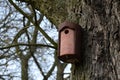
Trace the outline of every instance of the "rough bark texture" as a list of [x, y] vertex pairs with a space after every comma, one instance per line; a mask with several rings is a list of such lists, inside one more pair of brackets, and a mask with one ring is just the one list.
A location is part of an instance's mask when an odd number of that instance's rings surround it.
[[[120, 79], [119, 74], [120, 69], [119, 68], [120, 65], [119, 64], [119, 43], [119, 11], [118, 7], [119, 3], [118, 1], [108, 0], [91, 0], [93, 1], [87, 0], [86, 1], [82, 2], [81, 9], [82, 15], [79, 19], [79, 23], [83, 28], [84, 26], [84, 32], [87, 34], [84, 34], [84, 49], [83, 54], [84, 52], [84, 59], [82, 64], [81, 65], [77, 64], [76, 63], [74, 69], [75, 71], [73, 75], [73, 80], [116, 80]], [[79, 11], [79, 9], [75, 8], [76, 11]]]
[[[79, 63], [73, 64], [72, 73], [72, 80], [119, 80], [120, 78], [120, 7], [120, 1], [118, 0], [54, 0], [50, 1], [46, 0], [34, 0], [35, 8], [40, 11], [44, 14], [56, 25], [57, 25], [62, 22], [62, 21], [67, 20], [78, 23], [80, 25], [81, 25], [84, 31], [83, 38], [82, 46], [83, 46], [81, 54], [85, 54], [83, 56], [82, 63]], [[60, 7], [61, 9], [58, 8]], [[30, 0], [26, 0], [28, 1]]]

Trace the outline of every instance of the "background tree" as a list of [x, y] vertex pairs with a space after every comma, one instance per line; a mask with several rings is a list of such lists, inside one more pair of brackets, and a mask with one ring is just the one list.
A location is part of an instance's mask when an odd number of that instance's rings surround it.
[[[119, 42], [120, 32], [119, 26], [120, 22], [120, 8], [119, 10], [120, 1], [118, 0], [74, 0], [54, 0], [50, 1], [46, 0], [20, 0], [18, 1], [29, 3], [27, 4], [33, 5], [33, 7], [39, 11], [48, 18], [51, 22], [57, 26], [59, 24], [65, 20], [77, 23], [77, 24], [81, 25], [84, 31], [83, 38], [83, 49], [82, 54], [85, 54], [81, 57], [83, 57], [83, 60], [81, 64], [72, 64], [74, 65], [72, 69], [72, 80], [119, 80], [120, 78], [120, 67], [119, 69], [120, 63], [120, 54], [119, 56], [120, 48]], [[13, 0], [8, 0], [11, 1]]]
[[[7, 1], [2, 0], [0, 3], [1, 3], [1, 12], [0, 19], [1, 17], [0, 34], [1, 38], [0, 39], [0, 44], [1, 42], [0, 49], [0, 68], [1, 70], [0, 75], [1, 73], [0, 78], [4, 80], [11, 79], [16, 80], [31, 80], [35, 79], [36, 80], [35, 74], [38, 73], [36, 76], [40, 78], [39, 80], [43, 79], [44, 80], [53, 79], [57, 78], [57, 80], [62, 79], [63, 79], [63, 74], [64, 68], [68, 65], [60, 62], [57, 57], [56, 54], [57, 45], [55, 41], [57, 41], [57, 32], [55, 26], [48, 21], [45, 16], [36, 10], [35, 9], [33, 5], [30, 5], [25, 3], [21, 3], [18, 1], [12, 1], [14, 0]], [[56, 69], [55, 71], [56, 66], [58, 68], [57, 71], [57, 77], [55, 77]], [[37, 68], [36, 70], [32, 70], [35, 68], [32, 68], [33, 66]]]

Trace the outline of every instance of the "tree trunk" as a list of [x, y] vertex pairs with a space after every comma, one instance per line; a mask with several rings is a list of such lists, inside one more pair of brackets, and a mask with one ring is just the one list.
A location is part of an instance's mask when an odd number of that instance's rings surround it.
[[83, 0], [76, 3], [69, 7], [70, 9], [68, 10], [73, 10], [69, 15], [69, 20], [79, 23], [83, 28], [84, 32], [83, 33], [82, 48], [83, 46], [81, 54], [83, 54], [82, 57], [82, 62], [80, 63], [72, 64], [74, 65], [72, 69], [72, 80], [119, 80], [120, 78], [120, 67], [119, 69], [120, 63], [120, 54], [119, 56], [120, 48], [120, 39], [119, 41], [120, 33], [120, 29], [119, 8], [119, 4], [116, 0], [116, 2], [113, 0], [87, 0], [83, 1]]
[[24, 59], [22, 56], [21, 61], [21, 79], [24, 80], [28, 80], [28, 58], [27, 60], [24, 56]]

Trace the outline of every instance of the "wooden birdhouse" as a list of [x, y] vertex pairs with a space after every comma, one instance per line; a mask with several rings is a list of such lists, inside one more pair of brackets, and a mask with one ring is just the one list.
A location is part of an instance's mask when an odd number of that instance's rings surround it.
[[80, 61], [81, 47], [81, 27], [77, 24], [70, 22], [65, 21], [65, 23], [64, 21], [61, 25], [60, 23], [59, 30], [59, 45], [58, 49], [59, 47], [58, 52], [58, 57], [61, 61], [69, 63], [73, 63], [78, 62]]

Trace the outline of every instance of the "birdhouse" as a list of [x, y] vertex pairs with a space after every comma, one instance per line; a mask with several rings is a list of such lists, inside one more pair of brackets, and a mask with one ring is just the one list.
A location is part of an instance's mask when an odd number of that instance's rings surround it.
[[61, 61], [69, 63], [73, 63], [78, 62], [80, 61], [81, 47], [81, 27], [77, 24], [70, 22], [65, 21], [65, 23], [64, 21], [61, 25], [60, 23], [59, 30], [59, 44], [58, 49], [59, 47], [58, 52], [58, 57]]

